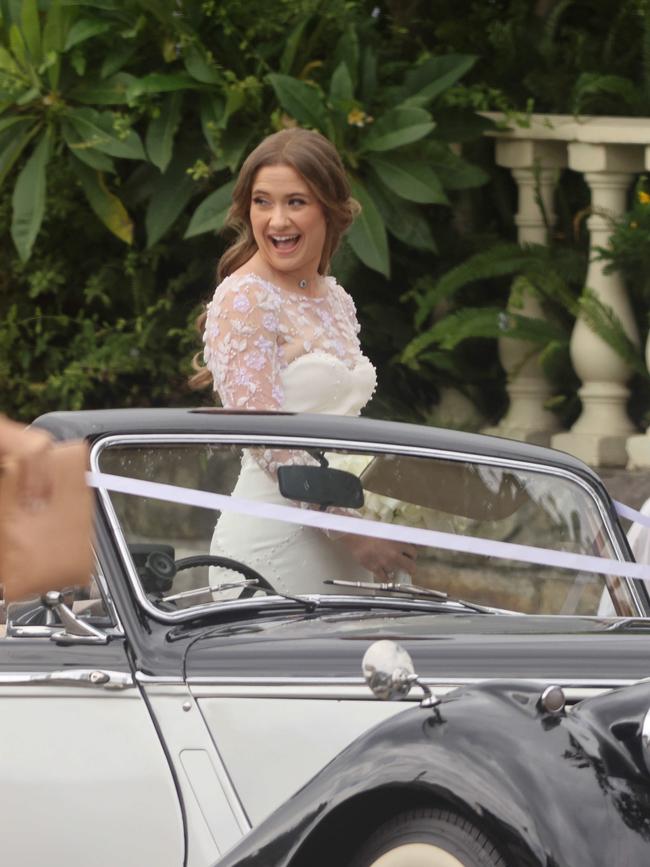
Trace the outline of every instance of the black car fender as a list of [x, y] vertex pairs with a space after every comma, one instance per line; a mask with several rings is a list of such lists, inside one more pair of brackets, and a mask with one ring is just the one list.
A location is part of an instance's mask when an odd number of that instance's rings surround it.
[[[598, 702], [609, 708], [607, 697], [592, 700], [583, 711], [552, 716], [540, 707], [540, 687], [528, 683], [495, 681], [456, 690], [431, 709], [415, 707], [400, 713], [362, 735], [218, 862], [220, 867], [302, 867], [333, 862], [348, 863], [355, 849], [382, 821], [416, 805], [445, 806], [469, 819], [488, 836], [511, 867], [595, 867], [599, 865], [638, 865], [650, 861], [648, 781], [628, 747], [613, 735]], [[629, 722], [633, 707], [649, 707], [650, 686], [630, 697], [624, 718]]]

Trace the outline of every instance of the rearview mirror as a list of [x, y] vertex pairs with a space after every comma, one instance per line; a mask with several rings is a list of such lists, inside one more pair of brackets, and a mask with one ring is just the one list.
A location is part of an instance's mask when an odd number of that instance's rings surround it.
[[283, 497], [288, 499], [317, 505], [324, 509], [331, 506], [357, 509], [363, 506], [364, 502], [363, 488], [357, 476], [348, 472], [320, 466], [288, 465], [279, 467], [278, 472], [279, 490]]

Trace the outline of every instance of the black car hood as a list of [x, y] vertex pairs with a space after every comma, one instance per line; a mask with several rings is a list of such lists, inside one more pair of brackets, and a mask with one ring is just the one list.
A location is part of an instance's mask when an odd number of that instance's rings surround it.
[[187, 641], [186, 670], [188, 677], [305, 678], [347, 679], [360, 677], [361, 658], [371, 642], [382, 639], [396, 640], [410, 652], [420, 676], [441, 681], [494, 678], [539, 678], [561, 682], [611, 685], [638, 680], [650, 674], [650, 626], [641, 620], [625, 622], [594, 618], [456, 613], [361, 612], [356, 611], [253, 620], [177, 633], [179, 642]]

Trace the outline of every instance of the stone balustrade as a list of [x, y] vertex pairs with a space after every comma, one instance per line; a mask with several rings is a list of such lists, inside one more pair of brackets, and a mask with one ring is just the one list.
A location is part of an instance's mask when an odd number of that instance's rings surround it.
[[[550, 223], [553, 219], [553, 196], [561, 170], [567, 168], [582, 174], [591, 192], [591, 214], [587, 222], [591, 250], [607, 245], [613, 220], [627, 210], [629, 191], [639, 173], [650, 169], [650, 119], [532, 115], [528, 126], [490, 133], [495, 139], [495, 157], [497, 164], [510, 170], [519, 190], [516, 220], [519, 242], [547, 243], [547, 230], [540, 202]], [[538, 362], [539, 352], [531, 354], [531, 344], [509, 338], [500, 339], [499, 356], [508, 376], [509, 412], [489, 433], [550, 445], [573, 454], [596, 467], [650, 467], [650, 428], [639, 436], [626, 411], [631, 369], [579, 316], [575, 324], [570, 343], [571, 360], [580, 381], [581, 414], [570, 431], [558, 431], [557, 418], [543, 407], [550, 390]], [[604, 263], [592, 254], [585, 282], [616, 314], [633, 342], [640, 343], [626, 287], [617, 273], [604, 274]], [[540, 303], [531, 294], [517, 312], [536, 317], [541, 315]], [[504, 117], [490, 112], [490, 119], [501, 121]], [[650, 365], [650, 344], [646, 356]]]

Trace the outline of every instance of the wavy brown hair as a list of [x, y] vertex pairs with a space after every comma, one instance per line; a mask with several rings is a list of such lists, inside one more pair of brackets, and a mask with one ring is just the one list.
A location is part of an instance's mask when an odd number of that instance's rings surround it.
[[[328, 272], [331, 260], [346, 230], [360, 211], [360, 205], [351, 197], [349, 184], [341, 158], [331, 142], [320, 133], [299, 128], [290, 128], [273, 134], [265, 138], [249, 155], [242, 165], [232, 196], [232, 203], [225, 221], [224, 230], [234, 232], [234, 238], [218, 263], [217, 282], [221, 281], [251, 258], [258, 249], [254, 239], [249, 214], [254, 181], [260, 169], [268, 166], [287, 165], [300, 174], [320, 203], [326, 220], [326, 235], [318, 270], [321, 275]], [[197, 372], [189, 379], [190, 387], [198, 389], [211, 385], [212, 378], [208, 370], [200, 364], [198, 354], [192, 361]], [[197, 328], [202, 335], [205, 326], [206, 314], [204, 310], [197, 320]]]

